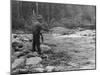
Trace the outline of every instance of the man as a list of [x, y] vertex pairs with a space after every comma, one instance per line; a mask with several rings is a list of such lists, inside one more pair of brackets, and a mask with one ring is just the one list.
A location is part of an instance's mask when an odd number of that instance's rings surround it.
[[43, 36], [41, 31], [44, 30], [44, 31], [48, 31], [48, 30], [43, 28], [42, 17], [38, 16], [37, 20], [39, 21], [35, 22], [34, 21], [34, 26], [32, 27], [33, 41], [32, 48], [33, 50], [38, 52], [38, 54], [41, 54], [40, 41], [41, 38], [43, 44]]

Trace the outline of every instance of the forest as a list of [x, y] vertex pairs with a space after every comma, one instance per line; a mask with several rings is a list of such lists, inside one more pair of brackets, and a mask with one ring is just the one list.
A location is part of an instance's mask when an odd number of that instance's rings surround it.
[[95, 29], [96, 23], [95, 24], [96, 16], [96, 7], [91, 5], [83, 5], [67, 4], [51, 3], [35, 2], [30, 2], [20, 1], [12, 0], [11, 5], [11, 7], [12, 5], [11, 10], [12, 15], [11, 13], [12, 18], [11, 16], [12, 22], [11, 21], [12, 25], [12, 29], [15, 30], [21, 30], [26, 29], [27, 32], [28, 29], [26, 28], [32, 25], [32, 22], [30, 21], [36, 20], [36, 16], [38, 15], [42, 15], [44, 19], [44, 21], [47, 25], [50, 28], [62, 26], [61, 27], [71, 28], [84, 27], [85, 27], [93, 29]]

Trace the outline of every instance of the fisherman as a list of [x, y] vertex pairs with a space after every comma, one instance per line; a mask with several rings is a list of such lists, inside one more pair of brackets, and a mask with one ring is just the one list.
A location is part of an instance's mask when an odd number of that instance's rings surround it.
[[43, 31], [41, 30], [48, 31], [47, 29], [43, 28], [44, 23], [43, 23], [42, 19], [43, 20], [42, 16], [40, 14], [37, 18], [38, 21], [34, 23], [34, 25], [32, 29], [33, 38], [33, 42], [32, 47], [33, 51], [37, 51], [39, 55], [40, 54], [41, 54], [40, 41], [41, 40], [43, 44], [43, 39], [44, 41], [43, 36], [41, 31]]

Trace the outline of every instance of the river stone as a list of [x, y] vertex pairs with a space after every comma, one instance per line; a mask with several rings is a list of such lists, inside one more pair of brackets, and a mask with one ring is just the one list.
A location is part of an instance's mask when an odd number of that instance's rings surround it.
[[27, 58], [34, 57], [35, 57], [39, 56], [37, 52], [30, 52], [29, 54], [28, 52]]
[[19, 71], [21, 74], [25, 74], [28, 73], [28, 69], [24, 69], [26, 68], [22, 69], [19, 69]]
[[11, 75], [15, 75], [19, 74], [19, 69], [18, 69], [11, 71]]
[[15, 59], [15, 60], [12, 64], [12, 69], [14, 69], [18, 67], [20, 67], [24, 65], [25, 59], [23, 58], [18, 58], [20, 59]]
[[46, 51], [51, 50], [51, 49], [52, 48], [47, 45], [40, 44], [42, 45], [40, 46], [42, 50], [42, 51]]
[[11, 57], [11, 62], [12, 64], [15, 60], [16, 58], [17, 60], [17, 57], [13, 55]]
[[14, 56], [18, 57], [19, 56], [24, 56], [24, 53], [19, 51], [17, 52], [16, 53], [15, 51]]
[[54, 66], [48, 66], [44, 69], [48, 72], [52, 72], [55, 68]]
[[62, 66], [57, 66], [55, 69], [55, 71], [63, 71], [64, 69], [64, 67]]
[[37, 72], [43, 72], [45, 70], [42, 68], [35, 68], [34, 70]]
[[42, 60], [40, 57], [30, 57], [32, 58], [27, 58], [26, 61], [26, 65], [30, 65], [34, 66], [40, 63]]
[[12, 47], [14, 50], [15, 51], [22, 51], [24, 48], [24, 46], [22, 42], [12, 42]]

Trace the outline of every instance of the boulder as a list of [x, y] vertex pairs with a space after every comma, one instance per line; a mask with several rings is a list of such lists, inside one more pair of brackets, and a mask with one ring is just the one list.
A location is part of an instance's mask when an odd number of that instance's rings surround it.
[[20, 40], [24, 42], [28, 42], [29, 40], [27, 37], [23, 36], [22, 37], [21, 35]]
[[19, 38], [12, 38], [12, 42], [20, 42]]
[[42, 57], [40, 58], [44, 59], [48, 59], [48, 55], [44, 54], [40, 56]]
[[14, 50], [15, 51], [22, 51], [24, 47], [23, 43], [21, 42], [12, 42], [12, 47]]
[[53, 53], [52, 48], [50, 46], [46, 45], [43, 45], [42, 43], [41, 48], [42, 52], [46, 54], [50, 54]]
[[32, 52], [34, 53], [30, 52], [32, 53], [28, 53], [27, 58], [39, 56], [37, 52]]
[[55, 69], [55, 71], [63, 71], [64, 69], [64, 67], [62, 66], [57, 66]]
[[32, 43], [28, 42], [25, 42], [24, 45], [24, 49], [31, 50], [32, 50]]
[[44, 71], [51, 72], [56, 68], [53, 66], [48, 66], [44, 69], [46, 70]]
[[26, 61], [26, 65], [30, 65], [35, 66], [41, 62], [43, 60], [39, 57], [30, 57], [32, 58], [27, 58]]
[[28, 50], [27, 52], [19, 51], [18, 52], [14, 52], [16, 53], [12, 54], [18, 58], [22, 57], [26, 57], [28, 53]]
[[83, 30], [85, 31], [76, 32], [77, 35], [84, 36], [89, 36], [87, 37], [95, 36], [95, 31], [91, 30]]
[[26, 55], [32, 52], [31, 51], [31, 50], [24, 49], [23, 51], [20, 51]]
[[52, 48], [47, 45], [43, 45], [43, 44], [39, 47], [41, 47], [42, 51], [46, 51], [51, 50], [51, 49]]
[[44, 72], [44, 69], [42, 68], [34, 68], [35, 72]]
[[15, 39], [18, 37], [17, 34], [12, 34], [12, 38], [16, 38]]
[[43, 65], [41, 64], [37, 64], [37, 68], [43, 68]]
[[19, 69], [18, 69], [11, 71], [11, 75], [15, 75], [19, 74]]
[[11, 57], [11, 62], [12, 64], [15, 60], [16, 58], [17, 60], [17, 57], [13, 55]]
[[19, 57], [17, 56], [23, 55], [23, 52], [19, 52], [21, 51], [17, 52], [14, 52], [14, 56]]
[[28, 73], [28, 69], [19, 69], [19, 73], [21, 74], [25, 74]]
[[24, 66], [25, 59], [23, 58], [18, 58], [20, 59], [15, 59], [15, 60], [12, 64], [12, 69], [14, 69], [18, 67]]

